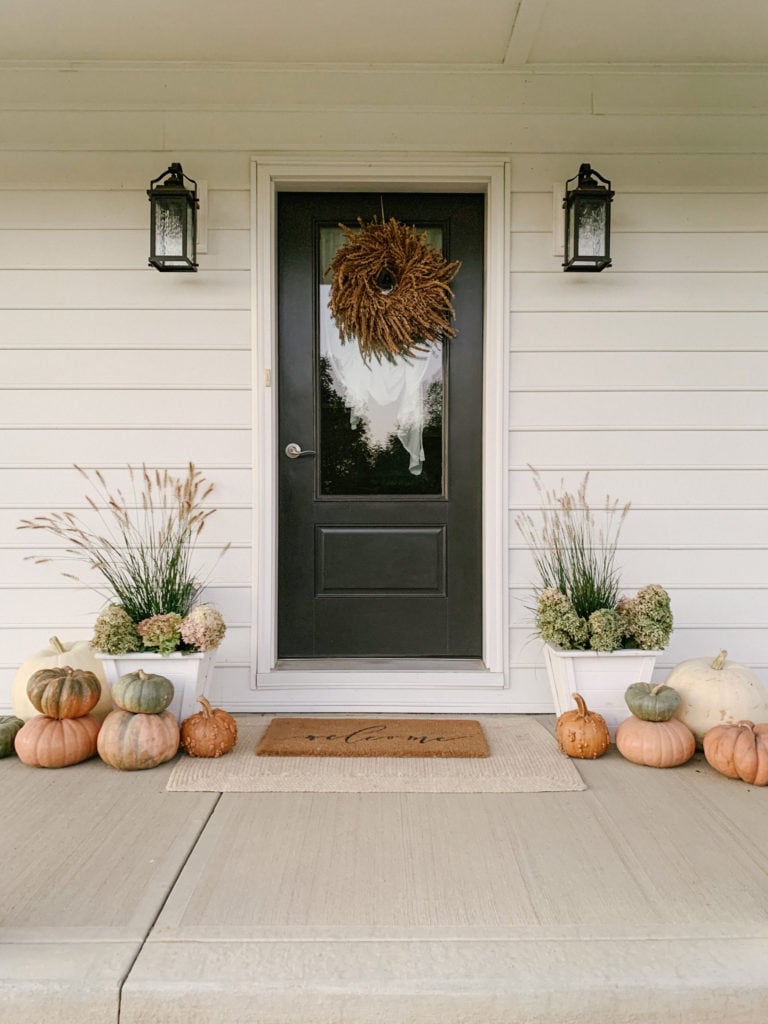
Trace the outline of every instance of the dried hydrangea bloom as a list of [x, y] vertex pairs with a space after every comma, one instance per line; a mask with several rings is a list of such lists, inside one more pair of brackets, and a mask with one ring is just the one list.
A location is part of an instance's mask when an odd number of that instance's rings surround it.
[[99, 614], [94, 626], [94, 634], [90, 644], [94, 649], [110, 655], [121, 655], [140, 651], [142, 647], [142, 642], [136, 626], [127, 613], [120, 605], [111, 604]]
[[589, 632], [588, 622], [579, 617], [568, 598], [558, 588], [547, 588], [539, 595], [537, 614], [537, 628], [543, 640], [566, 649], [583, 649], [587, 647]]
[[626, 618], [630, 636], [640, 649], [655, 650], [663, 649], [669, 641], [673, 626], [673, 619], [669, 595], [665, 589], [657, 584], [651, 584], [641, 589], [634, 598], [623, 603], [622, 613]]
[[624, 619], [618, 611], [606, 608], [593, 612], [589, 619], [590, 641], [590, 646], [592, 650], [609, 652], [621, 649], [625, 632]]
[[216, 649], [221, 643], [226, 632], [226, 626], [220, 613], [212, 605], [200, 605], [192, 610], [181, 623], [180, 630], [184, 642], [203, 652]]
[[150, 617], [138, 623], [137, 628], [145, 647], [149, 649], [157, 649], [160, 653], [165, 655], [170, 654], [177, 650], [181, 640], [180, 628], [182, 620], [180, 615], [176, 613], [168, 613]]

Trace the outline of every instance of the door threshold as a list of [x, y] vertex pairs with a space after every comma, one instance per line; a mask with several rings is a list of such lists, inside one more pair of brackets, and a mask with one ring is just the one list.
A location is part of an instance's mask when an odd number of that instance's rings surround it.
[[482, 659], [430, 658], [332, 658], [304, 659], [298, 658], [278, 659], [274, 671], [304, 671], [317, 672], [321, 671], [374, 672], [486, 672], [487, 668]]

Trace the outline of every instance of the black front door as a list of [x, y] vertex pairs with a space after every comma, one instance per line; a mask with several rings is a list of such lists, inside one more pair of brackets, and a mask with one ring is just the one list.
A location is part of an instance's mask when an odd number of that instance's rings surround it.
[[[279, 474], [278, 609], [278, 654], [280, 658], [365, 657], [480, 658], [482, 651], [481, 519], [482, 515], [482, 401], [484, 197], [476, 195], [282, 193], [278, 196]], [[410, 360], [364, 360], [355, 341], [341, 344], [327, 305], [330, 288], [327, 268], [344, 238], [339, 225], [355, 226], [381, 216], [392, 217], [427, 232], [429, 243], [462, 266], [453, 281], [456, 338]]]

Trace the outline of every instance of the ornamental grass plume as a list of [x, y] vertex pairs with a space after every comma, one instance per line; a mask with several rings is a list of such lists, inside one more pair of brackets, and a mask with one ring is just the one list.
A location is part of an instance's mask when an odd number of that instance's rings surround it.
[[[80, 562], [102, 579], [98, 585], [67, 571], [63, 575], [96, 590], [111, 603], [121, 606], [134, 623], [159, 615], [174, 613], [183, 618], [192, 610], [204, 587], [191, 568], [193, 550], [214, 508], [205, 507], [213, 488], [190, 462], [186, 475], [178, 478], [166, 471], [127, 466], [132, 490], [126, 495], [119, 489], [111, 490], [101, 472], [75, 467], [93, 489], [94, 495], [86, 494], [85, 501], [98, 518], [96, 527], [71, 512], [57, 512], [22, 521], [18, 529], [44, 530], [64, 544], [62, 553], [43, 558], [31, 556], [38, 564], [56, 561]], [[219, 554], [220, 559], [228, 548], [228, 543]]]
[[554, 587], [567, 596], [579, 617], [588, 620], [593, 612], [606, 608], [614, 608], [618, 600], [619, 575], [615, 560], [621, 528], [630, 508], [629, 503], [623, 505], [607, 496], [599, 513], [590, 506], [587, 496], [589, 473], [585, 475], [575, 494], [564, 490], [556, 491], [545, 487], [538, 471], [532, 468], [535, 485], [540, 497], [540, 526], [527, 511], [516, 516], [516, 523], [533, 555], [540, 582], [536, 588], [537, 592]]

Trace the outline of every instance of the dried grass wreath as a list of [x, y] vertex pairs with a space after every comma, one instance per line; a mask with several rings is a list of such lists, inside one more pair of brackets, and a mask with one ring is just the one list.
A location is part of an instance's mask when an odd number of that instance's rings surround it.
[[461, 266], [460, 262], [447, 262], [443, 255], [427, 243], [426, 236], [392, 218], [387, 223], [374, 220], [366, 225], [359, 219], [359, 231], [339, 224], [348, 240], [337, 252], [328, 269], [332, 277], [329, 307], [338, 328], [341, 341], [357, 340], [363, 358], [369, 361], [372, 356], [394, 362], [397, 356], [409, 356], [418, 351], [424, 351], [435, 341], [455, 337], [456, 331], [452, 324], [455, 313], [452, 303], [453, 293], [449, 286]]

